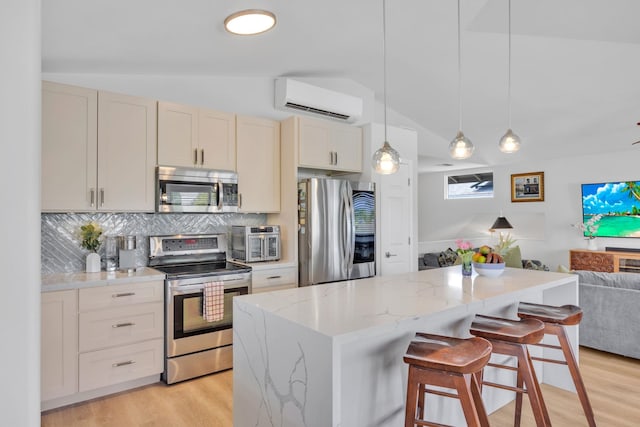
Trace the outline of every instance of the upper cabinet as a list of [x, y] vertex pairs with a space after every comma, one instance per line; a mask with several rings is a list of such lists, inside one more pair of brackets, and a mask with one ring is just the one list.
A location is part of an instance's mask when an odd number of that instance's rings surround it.
[[272, 120], [241, 116], [237, 116], [236, 121], [237, 126], [236, 130], [238, 189], [240, 196], [240, 212], [252, 212], [271, 213], [280, 211], [280, 123]]
[[47, 82], [43, 82], [42, 89], [42, 211], [153, 211], [155, 195], [156, 133], [157, 126], [156, 101], [142, 98]]
[[42, 89], [42, 202], [42, 210], [49, 211], [81, 211], [95, 209], [97, 169], [97, 90], [88, 89], [46, 82], [42, 82]]
[[362, 172], [362, 152], [363, 148], [361, 128], [332, 122], [325, 120], [314, 119], [303, 117], [298, 117], [299, 123], [299, 133], [298, 137], [299, 151], [298, 167], [349, 172]]
[[158, 164], [163, 165], [191, 167], [201, 167], [209, 169], [236, 170], [236, 138], [235, 115], [233, 114], [167, 102], [158, 102]]

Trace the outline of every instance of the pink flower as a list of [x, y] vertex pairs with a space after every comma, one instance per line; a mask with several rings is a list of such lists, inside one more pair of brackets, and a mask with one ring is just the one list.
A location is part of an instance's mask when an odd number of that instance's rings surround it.
[[467, 241], [463, 241], [462, 239], [458, 239], [456, 240], [456, 244], [458, 247], [459, 251], [465, 252], [470, 250], [472, 249], [472, 245], [471, 242]]

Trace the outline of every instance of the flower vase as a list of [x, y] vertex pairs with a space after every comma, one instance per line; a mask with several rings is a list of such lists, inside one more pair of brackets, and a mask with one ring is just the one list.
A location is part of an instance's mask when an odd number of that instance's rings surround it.
[[463, 260], [462, 264], [461, 265], [462, 271], [462, 275], [465, 276], [471, 276], [472, 274], [472, 262], [470, 261]]
[[598, 249], [595, 238], [590, 238], [588, 239], [587, 240], [587, 246], [588, 250], [597, 251]]
[[101, 268], [101, 259], [99, 254], [95, 252], [90, 252], [86, 257], [86, 271], [87, 273], [91, 273], [100, 272]]

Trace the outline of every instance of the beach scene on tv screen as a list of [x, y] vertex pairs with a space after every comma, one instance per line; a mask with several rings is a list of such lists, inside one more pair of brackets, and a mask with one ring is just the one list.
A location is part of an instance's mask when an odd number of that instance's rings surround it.
[[640, 237], [640, 181], [629, 181], [625, 182], [615, 182], [591, 184], [582, 184], [583, 221], [586, 222], [596, 215], [602, 215], [598, 223], [598, 229], [593, 235], [599, 237]]

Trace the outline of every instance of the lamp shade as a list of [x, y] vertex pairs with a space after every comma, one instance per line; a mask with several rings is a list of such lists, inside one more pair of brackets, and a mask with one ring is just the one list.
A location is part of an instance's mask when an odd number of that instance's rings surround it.
[[507, 229], [512, 229], [513, 227], [509, 222], [504, 216], [499, 216], [495, 221], [490, 229], [490, 230]]
[[375, 171], [380, 174], [386, 175], [396, 173], [399, 167], [399, 155], [397, 151], [393, 149], [387, 141], [385, 141], [382, 147], [375, 152], [372, 161], [372, 165]]

